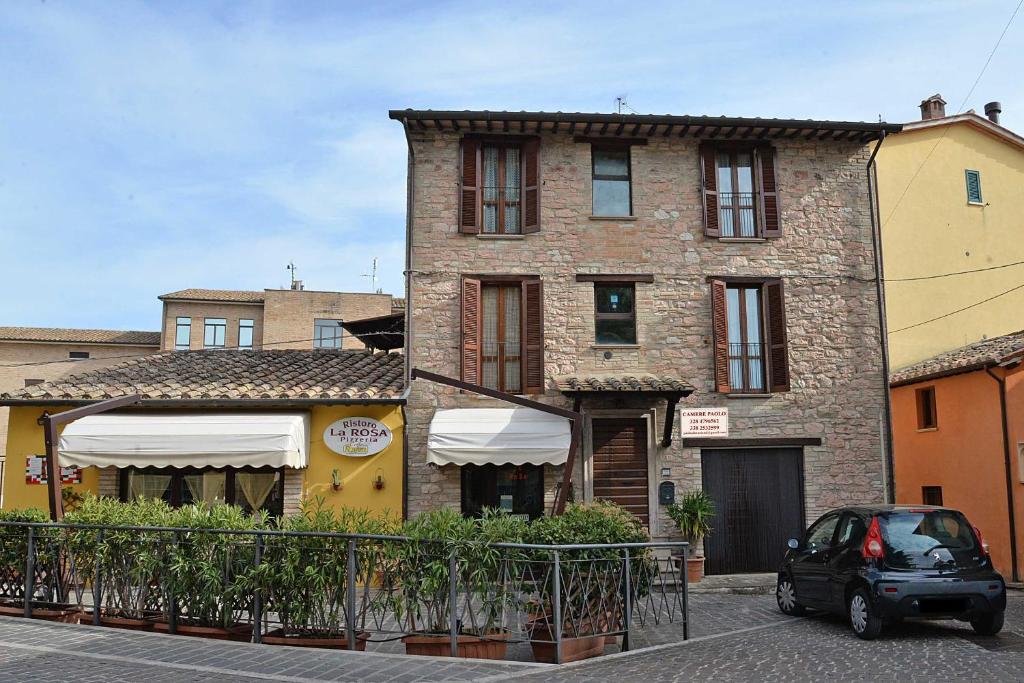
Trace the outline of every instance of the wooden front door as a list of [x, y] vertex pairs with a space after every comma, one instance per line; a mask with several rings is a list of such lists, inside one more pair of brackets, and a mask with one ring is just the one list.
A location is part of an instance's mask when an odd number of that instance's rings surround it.
[[804, 529], [803, 501], [802, 448], [784, 449], [704, 449], [701, 454], [703, 488], [714, 501], [716, 512], [711, 522], [713, 531], [705, 541], [706, 571], [708, 575], [777, 571], [784, 556], [788, 539], [802, 536]]
[[645, 524], [649, 524], [649, 496], [647, 439], [647, 421], [641, 418], [629, 419], [596, 419], [592, 419], [593, 499], [603, 499], [617, 503], [642, 519]]

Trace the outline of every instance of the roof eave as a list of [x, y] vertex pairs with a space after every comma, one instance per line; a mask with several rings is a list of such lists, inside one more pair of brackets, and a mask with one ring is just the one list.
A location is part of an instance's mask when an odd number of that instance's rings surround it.
[[[399, 397], [359, 398], [271, 399], [142, 399], [135, 405], [158, 408], [179, 407], [243, 408], [248, 407], [297, 407], [327, 405], [406, 405], [407, 398]], [[56, 399], [52, 398], [26, 399], [0, 399], [0, 407], [61, 406], [77, 406], [95, 404], [108, 399]]]

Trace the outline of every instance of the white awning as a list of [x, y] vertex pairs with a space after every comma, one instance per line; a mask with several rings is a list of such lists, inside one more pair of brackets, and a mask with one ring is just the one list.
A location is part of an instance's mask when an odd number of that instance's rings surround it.
[[264, 466], [306, 468], [309, 439], [309, 414], [281, 413], [232, 413], [228, 414], [103, 414], [84, 417], [67, 425], [59, 440], [58, 453], [61, 466], [135, 467], [223, 467]]
[[429, 428], [427, 455], [428, 461], [439, 465], [452, 464], [462, 465], [471, 464], [563, 464], [567, 458], [570, 441], [570, 420], [529, 408], [509, 409], [456, 409], [436, 411]]

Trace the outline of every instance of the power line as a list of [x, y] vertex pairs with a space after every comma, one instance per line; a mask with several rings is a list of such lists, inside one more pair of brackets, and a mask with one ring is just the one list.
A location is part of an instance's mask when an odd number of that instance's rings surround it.
[[951, 316], [978, 306], [1011, 293], [1018, 290], [1024, 289], [1024, 283], [1007, 290], [993, 296], [939, 316], [907, 326], [894, 330], [889, 331], [889, 335], [922, 326]]
[[927, 280], [968, 274], [991, 271], [1024, 264], [1024, 260], [1001, 265], [975, 269], [947, 273], [906, 278], [887, 278], [883, 280], [886, 282], [905, 282]]

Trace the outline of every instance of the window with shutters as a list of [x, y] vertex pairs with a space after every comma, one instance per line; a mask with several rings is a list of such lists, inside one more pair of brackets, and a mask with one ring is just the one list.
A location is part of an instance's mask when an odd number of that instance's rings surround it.
[[967, 169], [965, 172], [967, 195], [967, 201], [971, 204], [983, 204], [980, 182], [980, 171]]
[[768, 145], [747, 145], [703, 143], [700, 148], [702, 169], [706, 236], [727, 239], [745, 239], [772, 238], [781, 237], [781, 221], [776, 184], [775, 149]]
[[541, 282], [537, 278], [521, 279], [510, 277], [495, 282], [464, 277], [462, 309], [462, 377], [465, 381], [508, 393], [542, 393], [544, 389], [542, 306]]
[[535, 232], [539, 229], [539, 143], [535, 138], [503, 139], [466, 137], [461, 143], [461, 165], [459, 199], [459, 224], [461, 232], [488, 235], [512, 235]]
[[785, 323], [785, 310], [781, 280], [720, 281], [715, 279], [712, 283], [712, 306], [715, 346], [715, 380], [717, 390], [724, 393], [752, 394], [789, 391], [788, 354]]

